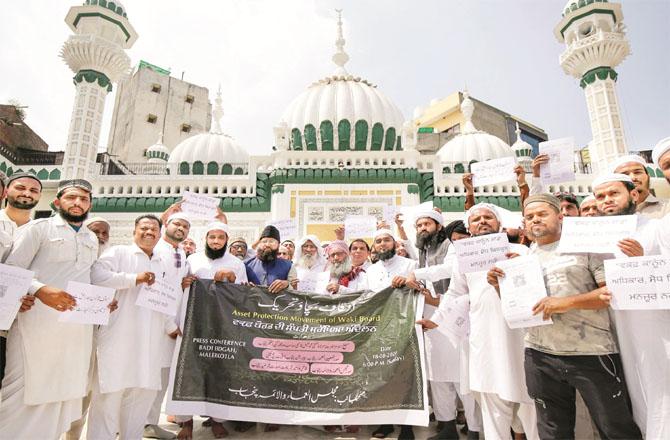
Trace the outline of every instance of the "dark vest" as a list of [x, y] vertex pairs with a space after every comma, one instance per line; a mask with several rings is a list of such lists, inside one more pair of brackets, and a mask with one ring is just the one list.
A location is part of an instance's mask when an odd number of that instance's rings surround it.
[[265, 263], [255, 257], [247, 261], [245, 265], [254, 272], [261, 285], [269, 286], [274, 280], [287, 280], [292, 264], [289, 260], [277, 259], [269, 263]]
[[[426, 249], [418, 249], [419, 253], [419, 267], [421, 268], [434, 266], [444, 263], [444, 259], [451, 244], [449, 240], [445, 239], [435, 247], [429, 247]], [[437, 294], [443, 294], [447, 291], [449, 284], [449, 279], [447, 278], [433, 283], [433, 286]]]

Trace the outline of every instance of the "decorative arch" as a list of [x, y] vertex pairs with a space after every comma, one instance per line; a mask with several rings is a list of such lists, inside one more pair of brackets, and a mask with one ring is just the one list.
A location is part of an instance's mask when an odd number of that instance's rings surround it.
[[367, 141], [368, 137], [368, 123], [364, 120], [358, 120], [355, 124], [355, 150], [366, 150]]
[[454, 173], [459, 174], [463, 174], [465, 171], [464, 165], [461, 163], [456, 163], [454, 167]]
[[52, 180], [60, 180], [61, 178], [61, 171], [58, 169], [53, 169], [49, 174], [49, 179]]
[[48, 180], [49, 174], [49, 173], [46, 169], [42, 168], [37, 174], [38, 179], [43, 180]]
[[0, 163], [0, 171], [5, 172], [7, 170], [7, 166], [5, 162], [1, 162], [3, 163]]
[[317, 149], [316, 128], [311, 124], [307, 124], [304, 128], [304, 139], [305, 137], [306, 150], [312, 151], [316, 151]]
[[193, 164], [193, 169], [192, 174], [197, 175], [203, 175], [204, 173], [204, 166], [203, 162], [199, 161], [195, 161]]
[[326, 151], [331, 151], [334, 149], [333, 142], [333, 125], [331, 121], [326, 120], [321, 122], [320, 126], [321, 150]]
[[240, 175], [244, 174], [244, 171], [242, 167], [237, 167], [236, 169], [235, 167], [234, 174], [236, 175]]
[[302, 150], [303, 147], [302, 142], [302, 136], [299, 129], [293, 127], [292, 132], [292, 149], [295, 150]]
[[386, 131], [386, 136], [385, 141], [384, 150], [390, 151], [394, 149], [394, 145], [396, 140], [396, 132], [394, 127], [389, 127]]
[[224, 164], [222, 167], [221, 172], [221, 174], [226, 175], [232, 175], [233, 171], [232, 165], [228, 164]]
[[210, 161], [207, 165], [207, 174], [210, 175], [214, 175], [218, 174], [218, 164], [214, 161]]
[[338, 126], [338, 149], [341, 151], [345, 151], [350, 149], [350, 143], [351, 125], [349, 121], [345, 119], [339, 121]]
[[179, 174], [185, 175], [189, 175], [190, 173], [190, 168], [188, 163], [184, 161], [185, 162], [181, 162], [179, 166]]
[[383, 127], [381, 123], [375, 123], [372, 128], [371, 145], [371, 149], [376, 151], [381, 150], [384, 136], [384, 131]]

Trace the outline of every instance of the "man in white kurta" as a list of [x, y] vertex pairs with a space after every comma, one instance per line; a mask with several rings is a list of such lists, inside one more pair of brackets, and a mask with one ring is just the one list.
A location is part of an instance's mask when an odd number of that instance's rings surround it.
[[[670, 438], [670, 310], [612, 310], [627, 384], [633, 408], [633, 416], [643, 434], [649, 439]], [[592, 184], [600, 215], [623, 215], [635, 213], [635, 202], [637, 198], [637, 192], [630, 177], [620, 174], [611, 174], [598, 177]], [[663, 242], [656, 239], [662, 221], [648, 218], [638, 213], [637, 229], [634, 236], [619, 243], [620, 251], [614, 254], [614, 259], [644, 255], [656, 255], [660, 253], [659, 245]]]
[[10, 330], [7, 343], [7, 365], [2, 389], [3, 400], [0, 406], [0, 423], [3, 438], [18, 439], [55, 439], [70, 428], [70, 424], [82, 416], [82, 399], [87, 393], [88, 388], [93, 326], [58, 322], [60, 313], [74, 306], [76, 301], [65, 291], [68, 281], [90, 283], [90, 269], [97, 256], [98, 243], [94, 234], [82, 225], [91, 204], [91, 185], [83, 180], [60, 181], [55, 205], [58, 212], [56, 216], [31, 222], [18, 230], [13, 247], [6, 263], [36, 272], [28, 292], [37, 298], [32, 310], [20, 314]]
[[[472, 391], [479, 393], [485, 437], [497, 439], [509, 438], [510, 428], [517, 432], [524, 431], [528, 439], [537, 439], [536, 415], [533, 401], [528, 394], [525, 381], [524, 366], [524, 329], [510, 329], [503, 316], [500, 301], [496, 291], [486, 280], [487, 270], [462, 274], [455, 264], [449, 288], [440, 306], [445, 307], [449, 299], [465, 295], [470, 297], [470, 322], [468, 375], [469, 387]], [[495, 233], [501, 231], [500, 218], [496, 206], [485, 203], [480, 203], [472, 207], [466, 214], [466, 225], [473, 236]], [[445, 316], [439, 309], [429, 322], [431, 328], [444, 322]], [[521, 255], [527, 254], [528, 250], [524, 245], [510, 244], [509, 251]]]
[[340, 240], [335, 240], [326, 247], [325, 252], [329, 263], [327, 268], [330, 275], [330, 279], [325, 292], [319, 292], [317, 293], [334, 294], [357, 292], [368, 290], [367, 274], [362, 266], [354, 267], [351, 260], [348, 247], [344, 241]]
[[154, 284], [156, 279], [167, 280], [166, 275], [169, 269], [163, 260], [153, 250], [160, 237], [160, 222], [155, 216], [145, 215], [137, 219], [134, 234], [134, 244], [115, 246], [107, 250], [94, 265], [91, 272], [91, 280], [94, 284], [117, 289], [118, 310], [111, 316], [108, 325], [100, 327], [97, 335], [96, 370], [93, 380], [93, 394], [89, 413], [87, 439], [92, 440], [114, 440], [118, 431], [121, 440], [141, 438], [148, 414], [161, 386], [162, 353], [163, 349], [162, 340], [166, 331], [166, 315], [150, 309], [136, 305], [142, 284]]
[[300, 290], [299, 283], [303, 280], [308, 278], [312, 279], [324, 271], [327, 263], [320, 240], [314, 235], [307, 235], [297, 242], [293, 260], [297, 275], [297, 283], [292, 287]]

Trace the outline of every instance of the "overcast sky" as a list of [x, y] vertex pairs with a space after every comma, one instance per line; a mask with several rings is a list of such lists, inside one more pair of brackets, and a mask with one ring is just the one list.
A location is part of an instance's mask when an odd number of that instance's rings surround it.
[[[212, 102], [219, 82], [222, 86], [224, 106], [223, 130], [237, 139], [252, 154], [269, 154], [274, 139], [272, 129], [289, 103], [311, 83], [335, 71], [331, 60], [336, 36], [336, 8], [342, 8], [347, 51], [350, 57], [347, 71], [373, 82], [398, 105], [406, 119], [411, 118], [414, 108], [468, 87], [470, 95], [545, 129], [551, 139], [573, 135], [582, 146], [592, 140], [585, 99], [577, 80], [564, 74], [557, 61], [564, 47], [556, 41], [552, 30], [559, 21], [565, 0], [425, 0], [258, 0], [182, 1], [124, 0], [128, 16], [140, 37], [129, 53], [134, 65], [141, 59], [172, 70], [172, 75], [209, 88]], [[0, 53], [0, 104], [12, 98], [29, 107], [27, 122], [50, 146], [50, 150], [62, 150], [66, 140], [74, 93], [71, 71], [59, 57], [60, 48], [71, 32], [63, 20], [69, 8], [84, 1], [9, 0], [3, 2]], [[618, 90], [629, 149], [646, 149], [670, 134], [670, 0], [630, 0], [622, 2], [632, 53], [618, 68]], [[106, 146], [115, 92], [108, 96], [100, 145]]]

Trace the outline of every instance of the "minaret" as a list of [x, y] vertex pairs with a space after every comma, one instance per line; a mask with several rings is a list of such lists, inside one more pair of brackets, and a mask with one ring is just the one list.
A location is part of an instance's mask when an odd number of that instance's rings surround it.
[[124, 50], [131, 48], [137, 39], [138, 35], [127, 19], [125, 8], [118, 2], [87, 0], [84, 5], [71, 7], [64, 21], [74, 33], [63, 45], [60, 55], [75, 74], [73, 80], [76, 90], [68, 136], [63, 163], [63, 178], [84, 178], [94, 174], [97, 149], [106, 96], [112, 89], [112, 83], [116, 82], [130, 67], [130, 59]]
[[346, 41], [343, 36], [342, 21], [342, 9], [336, 9], [338, 16], [336, 45], [337, 51], [332, 57], [332, 61], [338, 66], [335, 75], [347, 75], [348, 73], [344, 66], [348, 62], [349, 58], [348, 54], [345, 52], [344, 48]]
[[617, 72], [613, 69], [623, 61], [630, 52], [630, 47], [625, 35], [621, 4], [606, 1], [569, 0], [563, 12], [563, 18], [555, 28], [554, 33], [559, 42], [566, 44], [566, 49], [559, 57], [560, 64], [565, 73], [580, 79], [580, 85], [584, 90], [586, 97], [593, 138], [589, 148], [592, 171], [596, 173], [603, 171], [612, 160], [627, 153], [621, 114], [616, 89]]

